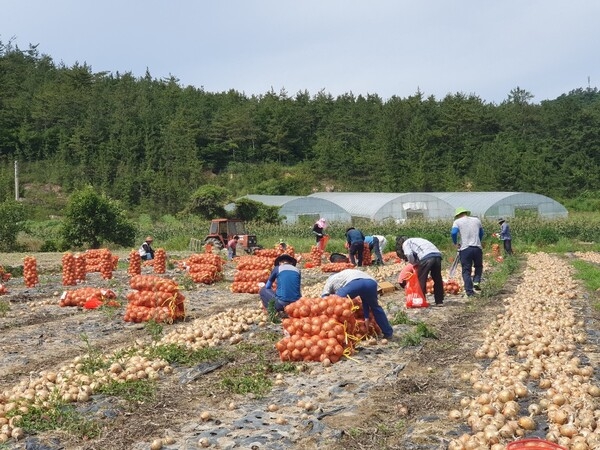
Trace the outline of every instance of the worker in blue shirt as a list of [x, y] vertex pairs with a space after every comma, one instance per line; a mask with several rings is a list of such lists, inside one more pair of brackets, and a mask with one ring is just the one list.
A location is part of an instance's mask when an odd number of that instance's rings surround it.
[[[276, 258], [274, 262], [274, 267], [265, 285], [260, 289], [259, 294], [264, 308], [268, 309], [269, 303], [274, 302], [275, 311], [283, 311], [287, 305], [296, 301], [301, 297], [301, 275], [300, 270], [296, 267], [297, 263], [296, 259], [290, 255], [284, 253]], [[271, 289], [275, 281], [277, 285], [275, 290]]]
[[346, 231], [346, 237], [347, 245], [349, 252], [350, 262], [355, 265], [361, 268], [363, 261], [363, 254], [365, 237], [362, 231], [359, 230], [354, 227], [349, 227]]

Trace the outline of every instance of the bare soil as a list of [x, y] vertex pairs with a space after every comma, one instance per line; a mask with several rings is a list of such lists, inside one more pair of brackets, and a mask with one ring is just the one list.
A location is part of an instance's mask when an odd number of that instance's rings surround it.
[[[449, 440], [467, 431], [466, 427], [446, 418], [448, 411], [457, 408], [460, 397], [470, 394], [469, 387], [459, 378], [462, 373], [484, 364], [472, 355], [482, 340], [482, 331], [502, 309], [502, 299], [519, 280], [517, 274], [499, 296], [470, 302], [458, 296], [447, 296], [445, 308], [433, 308], [406, 310], [411, 318], [425, 322], [436, 333], [437, 339], [426, 339], [416, 346], [402, 346], [396, 341], [359, 350], [352, 360], [343, 360], [326, 369], [315, 363], [297, 365], [303, 368], [288, 381], [287, 393], [303, 389], [302, 385], [312, 378], [334, 382], [350, 375], [350, 381], [344, 381], [342, 388], [352, 392], [353, 383], [367, 385], [366, 396], [356, 396], [354, 405], [327, 405], [327, 394], [318, 394], [322, 412], [312, 423], [291, 405], [285, 412], [291, 438], [283, 444], [257, 438], [256, 444], [210, 444], [210, 448], [282, 448], [348, 450], [357, 449], [385, 449], [423, 450], [445, 449]], [[41, 371], [60, 367], [87, 350], [82, 336], [107, 353], [127, 345], [149, 345], [151, 337], [144, 325], [125, 323], [121, 316], [111, 317], [101, 312], [58, 307], [59, 294], [65, 289], [61, 284], [60, 263], [62, 254], [36, 253], [41, 285], [27, 289], [20, 278], [13, 278], [6, 285], [10, 293], [0, 297], [0, 301], [9, 302], [9, 309], [0, 320], [0, 391], [6, 390]], [[226, 366], [203, 375], [191, 383], [178, 383], [176, 377], [160, 379], [155, 397], [134, 404], [103, 397], [91, 401], [116, 404], [114, 417], [102, 418], [102, 431], [98, 437], [90, 438], [47, 431], [10, 445], [9, 449], [112, 449], [117, 450], [150, 448], [150, 442], [157, 437], [172, 436], [176, 443], [162, 447], [170, 449], [200, 448], [199, 437], [205, 429], [199, 423], [199, 412], [207, 409], [222, 411], [223, 418], [212, 423], [216, 430], [229, 416], [225, 406], [232, 402], [252, 408], [258, 403], [255, 397], [229, 394], [219, 382], [225, 370], [248, 361], [229, 361]], [[229, 290], [235, 267], [228, 262], [224, 280], [214, 285], [197, 285], [185, 292], [188, 316], [183, 324], [199, 317], [209, 317], [231, 308], [258, 307], [258, 296], [250, 294], [232, 294]], [[102, 280], [98, 274], [89, 274], [85, 285], [111, 288], [123, 298], [128, 288], [126, 269], [117, 269], [112, 280]], [[403, 294], [398, 291], [382, 297], [381, 302], [390, 312], [403, 310]], [[321, 284], [328, 275], [315, 268], [303, 271], [303, 284]], [[262, 341], [258, 332], [255, 344], [264, 345], [263, 358], [274, 363], [278, 362], [278, 355], [271, 342]], [[24, 254], [0, 254], [0, 265], [16, 267], [22, 264]], [[260, 401], [263, 406], [281, 401], [281, 390], [276, 389]], [[587, 312], [593, 319], [589, 325], [598, 329], [597, 314], [587, 308]], [[318, 422], [325, 430], [317, 432], [306, 427]], [[272, 323], [267, 331], [279, 333], [281, 326]], [[182, 273], [171, 269], [165, 276], [177, 278]], [[343, 414], [330, 413], [340, 406], [348, 407]], [[240, 429], [233, 432], [241, 439], [246, 430]], [[271, 425], [264, 423], [264, 435], [270, 432]], [[400, 339], [404, 327], [395, 327]], [[152, 273], [152, 268], [144, 268], [144, 273]]]

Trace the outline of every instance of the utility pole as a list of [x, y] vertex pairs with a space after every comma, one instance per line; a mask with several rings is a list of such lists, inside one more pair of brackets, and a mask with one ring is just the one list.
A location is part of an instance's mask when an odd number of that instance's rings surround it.
[[14, 162], [14, 169], [15, 177], [14, 175], [15, 181], [15, 200], [18, 201], [20, 200], [19, 195], [19, 181], [18, 166], [18, 162], [16, 159]]

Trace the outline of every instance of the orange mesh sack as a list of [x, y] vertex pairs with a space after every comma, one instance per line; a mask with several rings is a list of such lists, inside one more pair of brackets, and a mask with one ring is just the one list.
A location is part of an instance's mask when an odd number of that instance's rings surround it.
[[407, 264], [400, 273], [398, 281], [400, 282], [405, 281], [406, 283], [405, 289], [406, 305], [407, 308], [415, 308], [428, 307], [429, 305], [424, 294], [423, 293], [418, 280], [417, 268], [411, 264]]

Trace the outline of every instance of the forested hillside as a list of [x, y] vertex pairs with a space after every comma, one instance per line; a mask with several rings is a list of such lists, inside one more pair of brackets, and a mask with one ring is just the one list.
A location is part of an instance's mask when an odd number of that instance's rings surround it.
[[23, 51], [9, 43], [0, 44], [0, 201], [13, 196], [13, 163], [19, 160], [21, 184], [56, 185], [66, 194], [89, 183], [133, 210], [172, 213], [184, 210], [193, 192], [206, 183], [226, 187], [234, 198], [248, 193], [305, 195], [315, 190], [392, 191], [503, 190], [536, 192], [562, 200], [595, 195], [600, 189], [600, 94], [596, 88], [577, 89], [550, 101], [534, 102], [531, 93], [516, 87], [501, 105], [486, 103], [474, 94], [457, 93], [438, 99], [417, 93], [407, 98], [394, 97], [384, 100], [374, 93], [365, 97], [348, 93], [336, 98], [325, 92], [268, 92], [259, 96], [249, 96], [234, 90], [218, 93], [207, 92], [201, 87], [182, 86], [176, 78], [153, 79], [150, 73], [139, 79], [128, 73], [95, 73], [85, 63], [67, 67], [32, 47]]

